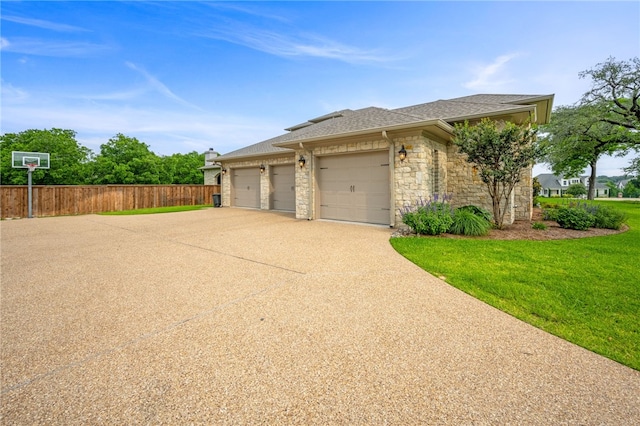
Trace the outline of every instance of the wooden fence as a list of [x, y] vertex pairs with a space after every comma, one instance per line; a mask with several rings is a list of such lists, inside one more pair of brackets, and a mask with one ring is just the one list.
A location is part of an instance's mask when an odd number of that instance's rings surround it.
[[[79, 186], [53, 186], [33, 185], [32, 190], [32, 211], [34, 217], [43, 216], [76, 215], [146, 208], [189, 205], [213, 204], [213, 194], [220, 193], [220, 185], [101, 185]], [[28, 185], [0, 185], [0, 201], [1, 219], [28, 217]]]

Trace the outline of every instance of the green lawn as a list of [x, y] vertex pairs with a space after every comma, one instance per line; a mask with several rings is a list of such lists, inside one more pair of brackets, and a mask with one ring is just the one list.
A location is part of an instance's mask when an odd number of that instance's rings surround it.
[[640, 371], [640, 202], [597, 201], [628, 212], [629, 231], [617, 235], [568, 240], [540, 241], [512, 241], [426, 237], [393, 238], [390, 243], [402, 255], [435, 276], [441, 276], [450, 284], [485, 302], [535, 326]]
[[104, 215], [127, 215], [150, 214], [164, 213], [177, 212], [187, 211], [194, 210], [199, 210], [204, 208], [211, 207], [211, 205], [189, 205], [187, 206], [175, 206], [167, 207], [149, 208], [130, 210], [107, 212], [103, 212], [99, 214]]

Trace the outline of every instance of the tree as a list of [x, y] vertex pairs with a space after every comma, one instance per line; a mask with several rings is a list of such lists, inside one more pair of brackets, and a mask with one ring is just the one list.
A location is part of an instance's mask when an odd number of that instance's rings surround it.
[[581, 196], [587, 195], [587, 189], [584, 184], [580, 183], [576, 183], [570, 185], [565, 192], [566, 194], [570, 195], [575, 198], [577, 198]]
[[537, 177], [534, 177], [532, 183], [533, 197], [537, 197], [542, 191], [543, 190], [542, 186]]
[[[592, 88], [583, 95], [581, 102], [586, 105], [596, 105], [600, 111], [600, 120], [611, 125], [624, 127], [637, 135], [640, 130], [640, 59], [636, 57], [626, 61], [616, 61], [614, 57], [609, 57], [605, 62], [597, 64], [593, 69], [586, 70], [579, 73], [579, 78], [592, 78]], [[631, 143], [631, 147], [640, 152], [640, 138], [636, 137]], [[635, 165], [639, 159], [634, 159]]]
[[619, 192], [621, 192], [618, 188], [616, 184], [612, 181], [608, 181], [607, 180], [606, 185], [609, 189], [609, 196], [612, 197], [617, 197]]
[[570, 177], [579, 176], [588, 165], [591, 171], [589, 180], [588, 199], [593, 200], [595, 196], [597, 162], [603, 154], [625, 153], [638, 135], [623, 126], [612, 124], [601, 120], [601, 109], [596, 105], [580, 105], [578, 106], [559, 106], [552, 114], [550, 123], [541, 128], [543, 136], [540, 140], [539, 144], [544, 153], [543, 159], [546, 163], [550, 164], [554, 173]]
[[497, 228], [502, 227], [508, 202], [515, 186], [520, 180], [524, 170], [532, 166], [541, 153], [538, 145], [534, 143], [537, 129], [527, 124], [519, 125], [509, 122], [496, 122], [485, 117], [477, 125], [472, 126], [467, 122], [455, 125], [453, 142], [466, 157], [467, 161], [478, 169], [481, 179], [487, 186], [492, 202], [494, 222]]
[[13, 169], [11, 163], [11, 151], [42, 152], [50, 154], [50, 169], [36, 169], [32, 175], [33, 184], [48, 185], [70, 185], [85, 184], [89, 174], [90, 166], [90, 161], [93, 155], [92, 151], [80, 145], [75, 139], [76, 133], [71, 130], [53, 128], [49, 130], [28, 130], [18, 133], [7, 133], [0, 136], [0, 183], [5, 184], [16, 184], [20, 185], [27, 184], [27, 172], [23, 169]]
[[198, 169], [204, 165], [204, 155], [194, 151], [186, 154], [174, 154], [170, 156], [165, 156], [161, 157], [162, 168], [161, 183], [166, 184], [204, 184], [204, 177], [203, 172]]
[[640, 178], [636, 179], [633, 179], [628, 182], [623, 189], [623, 197], [628, 198], [640, 198]]
[[101, 145], [101, 153], [94, 159], [92, 183], [97, 184], [160, 184], [161, 163], [160, 158], [150, 150], [148, 145], [133, 138], [118, 134], [105, 144]]
[[616, 126], [622, 126], [628, 129], [640, 130], [640, 59], [636, 57], [631, 59], [627, 62], [623, 61], [616, 61], [614, 57], [609, 57], [605, 62], [597, 64], [595, 68], [579, 72], [579, 78], [592, 78], [592, 88], [582, 96], [582, 103], [586, 105], [598, 105], [603, 113], [601, 120]]
[[639, 178], [640, 178], [640, 157], [633, 159], [631, 163], [628, 167], [624, 168], [625, 173], [629, 175], [635, 176]]

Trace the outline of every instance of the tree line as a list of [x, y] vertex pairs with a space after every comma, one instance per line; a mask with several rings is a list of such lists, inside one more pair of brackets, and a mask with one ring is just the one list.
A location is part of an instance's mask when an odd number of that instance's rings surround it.
[[33, 184], [44, 185], [138, 184], [204, 184], [203, 172], [198, 169], [204, 165], [205, 155], [195, 151], [185, 154], [175, 154], [167, 156], [159, 156], [150, 150], [148, 145], [133, 137], [118, 134], [100, 147], [100, 152], [96, 155], [88, 148], [77, 142], [75, 131], [54, 128], [47, 130], [28, 130], [17, 133], [6, 133], [0, 136], [0, 183], [8, 185], [21, 185], [27, 183], [27, 172], [23, 169], [13, 169], [11, 163], [11, 151], [38, 152], [50, 153], [50, 169], [36, 169], [32, 174]]
[[[554, 174], [572, 177], [581, 175], [586, 166], [590, 168], [588, 199], [594, 199], [597, 174], [597, 162], [604, 155], [624, 156], [631, 152], [640, 152], [640, 59], [636, 57], [626, 61], [618, 61], [610, 56], [606, 61], [580, 73], [578, 77], [591, 79], [592, 86], [575, 105], [559, 106], [552, 112], [550, 124], [542, 126], [539, 141], [543, 153], [541, 160], [551, 166]], [[635, 176], [626, 192], [636, 194], [635, 184], [640, 188], [640, 157], [634, 159], [624, 170], [628, 175]]]

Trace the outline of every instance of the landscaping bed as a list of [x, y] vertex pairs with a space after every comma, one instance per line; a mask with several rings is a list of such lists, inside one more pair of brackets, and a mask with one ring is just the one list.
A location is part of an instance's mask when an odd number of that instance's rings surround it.
[[[629, 226], [623, 225], [620, 230], [597, 228], [590, 228], [585, 231], [561, 228], [557, 222], [553, 221], [546, 221], [542, 219], [542, 208], [534, 208], [531, 221], [519, 220], [510, 225], [506, 225], [501, 229], [491, 229], [486, 236], [471, 237], [460, 235], [448, 234], [442, 234], [438, 236], [430, 236], [430, 238], [457, 238], [466, 239], [470, 238], [477, 239], [510, 240], [537, 240], [541, 241], [548, 240], [570, 239], [592, 237], [612, 235], [627, 231]], [[407, 236], [411, 235], [416, 236], [408, 229], [397, 230], [394, 236]], [[541, 230], [533, 229], [531, 225], [535, 222], [539, 222], [545, 225], [547, 229]]]

